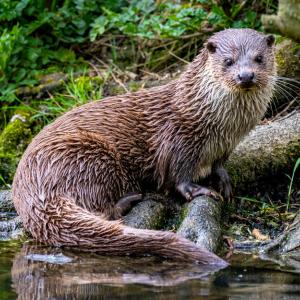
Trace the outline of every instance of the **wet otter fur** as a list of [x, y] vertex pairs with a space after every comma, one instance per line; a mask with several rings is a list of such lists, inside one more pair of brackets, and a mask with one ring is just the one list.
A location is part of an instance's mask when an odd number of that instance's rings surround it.
[[264, 114], [273, 94], [275, 70], [273, 36], [267, 36], [250, 29], [228, 29], [215, 34], [209, 39], [200, 53], [179, 78], [166, 85], [92, 102], [70, 111], [43, 129], [34, 139], [24, 154], [18, 166], [13, 183], [13, 197], [15, 206], [26, 228], [34, 238], [43, 243], [56, 246], [73, 246], [88, 251], [96, 251], [103, 254], [118, 255], [148, 253], [188, 261], [197, 261], [204, 264], [227, 265], [222, 259], [173, 233], [129, 228], [114, 220], [122, 215], [123, 207], [138, 199], [146, 186], [152, 186], [157, 191], [178, 190], [188, 201], [200, 194], [211, 194], [209, 190], [192, 182], [213, 173], [217, 174], [225, 197], [229, 197], [231, 192], [229, 178], [222, 165], [239, 141], [254, 127]]

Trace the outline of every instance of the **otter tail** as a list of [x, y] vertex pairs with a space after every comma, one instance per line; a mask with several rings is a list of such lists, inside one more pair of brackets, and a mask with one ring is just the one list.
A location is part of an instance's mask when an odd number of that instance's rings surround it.
[[56, 198], [51, 201], [41, 202], [40, 208], [35, 201], [34, 207], [27, 211], [28, 205], [25, 209], [26, 204], [15, 199], [15, 205], [24, 223], [25, 228], [39, 241], [49, 245], [58, 246], [77, 247], [85, 251], [91, 251], [111, 255], [125, 255], [129, 254], [140, 255], [144, 255], [145, 253], [162, 256], [177, 260], [186, 261], [195, 261], [201, 264], [218, 265], [216, 266], [224, 267], [228, 264], [216, 255], [173, 233], [165, 231], [135, 229], [123, 225], [118, 221], [109, 221], [86, 210], [78, 206], [72, 201], [63, 197]]

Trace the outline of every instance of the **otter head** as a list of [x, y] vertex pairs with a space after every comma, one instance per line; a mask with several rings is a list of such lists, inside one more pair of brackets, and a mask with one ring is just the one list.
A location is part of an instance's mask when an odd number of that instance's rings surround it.
[[210, 38], [206, 43], [206, 47], [208, 54], [209, 67], [212, 71], [213, 75], [217, 81], [222, 83], [223, 86], [231, 91], [246, 92], [253, 90], [264, 88], [271, 84], [276, 73], [274, 54], [274, 36], [270, 35], [264, 35], [252, 29], [228, 29], [217, 33]]

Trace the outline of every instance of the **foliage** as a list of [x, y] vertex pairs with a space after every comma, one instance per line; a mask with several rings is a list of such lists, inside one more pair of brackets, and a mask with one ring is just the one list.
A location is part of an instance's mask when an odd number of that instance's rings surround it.
[[[137, 60], [144, 56], [143, 51], [148, 49], [150, 44], [146, 41], [156, 40], [171, 39], [176, 40], [184, 35], [197, 32], [204, 27], [251, 27], [258, 28], [260, 25], [257, 13], [245, 6], [246, 1], [231, 1], [231, 10], [226, 10], [228, 3], [219, 6], [218, 1], [208, 0], [197, 0], [186, 2], [143, 0], [95, 0], [91, 1], [75, 0], [23, 0], [19, 1], [1, 0], [0, 5], [0, 101], [12, 102], [16, 100], [15, 92], [18, 87], [37, 84], [42, 75], [59, 70], [67, 71], [80, 69], [83, 63], [78, 57], [78, 53], [73, 45], [85, 44], [108, 35], [108, 44], [118, 44], [120, 35], [132, 38], [124, 40], [127, 46], [131, 45], [133, 53], [142, 53]], [[117, 53], [112, 46], [112, 59], [117, 58]], [[161, 52], [153, 54], [153, 58], [161, 56]]]
[[46, 99], [32, 99], [29, 104], [25, 102], [21, 103], [17, 106], [10, 106], [6, 109], [12, 109], [13, 111], [16, 109], [24, 114], [29, 114], [31, 123], [35, 125], [33, 129], [33, 133], [36, 133], [55, 118], [67, 111], [73, 108], [87, 103], [91, 101], [98, 100], [102, 98], [104, 80], [100, 79], [97, 77], [92, 77], [88, 76], [88, 73], [83, 72], [80, 76], [76, 76], [72, 73], [69, 74], [69, 81], [63, 85], [63, 90], [55, 93], [55, 96], [52, 96]]
[[96, 19], [91, 25], [90, 37], [92, 41], [98, 36], [106, 32], [118, 32], [125, 35], [132, 36], [137, 36], [143, 38], [168, 38], [177, 37], [190, 31], [197, 31], [200, 27], [203, 20], [205, 20], [208, 14], [202, 7], [194, 6], [187, 4], [181, 4], [165, 3], [155, 6], [155, 2], [152, 0], [142, 0], [140, 1], [133, 1], [131, 6], [123, 8], [121, 13], [116, 13], [109, 10], [110, 9], [103, 8], [103, 15]]
[[32, 85], [38, 82], [41, 75], [59, 70], [69, 71], [76, 70], [77, 65], [82, 65], [82, 62], [76, 58], [75, 52], [68, 47], [72, 43], [82, 43], [88, 39], [88, 30], [95, 17], [99, 15], [103, 4], [113, 10], [123, 1], [83, 1], [79, 0], [65, 1], [43, 1], [29, 0], [15, 1], [5, 0], [0, 2], [0, 49], [1, 53], [0, 62], [0, 101], [13, 102], [16, 98], [14, 92], [18, 86], [23, 86]]

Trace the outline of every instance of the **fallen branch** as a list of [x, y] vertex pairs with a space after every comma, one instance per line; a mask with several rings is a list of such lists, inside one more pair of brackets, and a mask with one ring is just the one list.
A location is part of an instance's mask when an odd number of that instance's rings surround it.
[[289, 182], [285, 174], [291, 174], [294, 165], [298, 157], [300, 157], [300, 112], [295, 111], [291, 114], [275, 122], [265, 125], [257, 126], [238, 146], [230, 158], [226, 165], [230, 175], [237, 194], [248, 194], [253, 192], [262, 191], [270, 185], [274, 190], [277, 184]]

